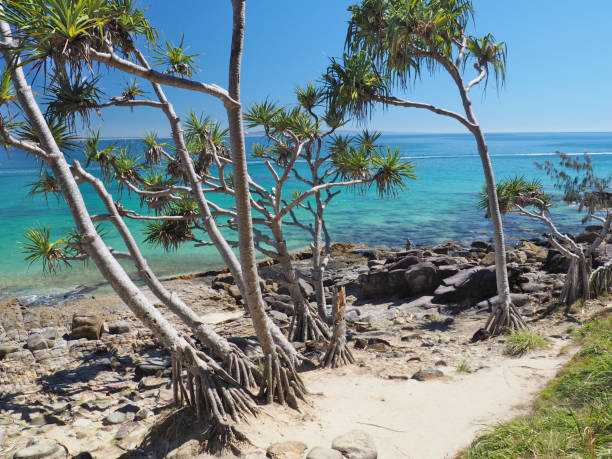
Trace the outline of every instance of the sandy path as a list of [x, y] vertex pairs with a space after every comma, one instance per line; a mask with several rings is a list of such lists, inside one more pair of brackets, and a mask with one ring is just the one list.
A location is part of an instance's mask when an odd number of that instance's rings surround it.
[[528, 410], [529, 403], [570, 357], [569, 352], [558, 356], [558, 351], [564, 342], [557, 342], [549, 349], [520, 358], [502, 358], [488, 367], [471, 374], [464, 374], [448, 367], [445, 378], [423, 382], [412, 380], [390, 380], [375, 377], [356, 367], [338, 371], [319, 370], [305, 376], [310, 391], [323, 393], [311, 398], [313, 407], [306, 407], [301, 414], [278, 407], [266, 407], [263, 415], [245, 429], [258, 447], [265, 449], [270, 443], [286, 440], [301, 440], [311, 448], [315, 446], [329, 446], [334, 437], [352, 429], [359, 429], [369, 432], [375, 439], [381, 459], [410, 458], [424, 459], [452, 457], [471, 442], [484, 425], [507, 419]]

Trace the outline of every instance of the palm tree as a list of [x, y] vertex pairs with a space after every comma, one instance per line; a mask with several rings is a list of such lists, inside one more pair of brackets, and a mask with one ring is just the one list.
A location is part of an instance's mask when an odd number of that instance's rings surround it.
[[[348, 8], [351, 14], [346, 39], [346, 52], [342, 59], [333, 59], [323, 77], [328, 103], [339, 110], [350, 112], [362, 118], [366, 118], [375, 104], [421, 109], [454, 119], [460, 123], [474, 136], [482, 163], [489, 196], [495, 243], [498, 302], [487, 325], [487, 331], [494, 335], [505, 329], [522, 329], [526, 325], [511, 302], [505, 255], [505, 247], [501, 215], [495, 191], [495, 181], [484, 133], [474, 113], [469, 93], [477, 85], [486, 83], [491, 72], [498, 84], [503, 84], [505, 77], [506, 47], [489, 34], [481, 38], [469, 35], [466, 30], [473, 17], [472, 1], [468, 0], [365, 0]], [[433, 74], [439, 71], [447, 72], [457, 88], [464, 113], [459, 113], [425, 103], [403, 99], [390, 94], [393, 87], [406, 89], [411, 82], [426, 72]], [[478, 74], [471, 81], [465, 80], [465, 68], [470, 62]]]

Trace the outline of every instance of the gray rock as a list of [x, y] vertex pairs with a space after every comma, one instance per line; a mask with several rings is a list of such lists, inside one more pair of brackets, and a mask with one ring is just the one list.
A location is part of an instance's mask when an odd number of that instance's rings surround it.
[[411, 378], [420, 381], [425, 381], [445, 376], [443, 372], [439, 370], [431, 368], [421, 368]]
[[428, 262], [424, 262], [415, 264], [406, 269], [388, 271], [372, 272], [366, 275], [361, 275], [359, 279], [361, 283], [362, 295], [366, 297], [389, 297], [393, 296], [406, 297], [432, 293], [440, 284], [437, 267], [433, 264]]
[[125, 438], [139, 426], [139, 422], [128, 422], [130, 423], [123, 424], [118, 430], [114, 438], [117, 440], [121, 440]]
[[[521, 307], [527, 304], [531, 300], [530, 295], [524, 294], [510, 293], [512, 303], [517, 307]], [[482, 308], [490, 308], [494, 305], [498, 303], [499, 299], [498, 295], [480, 302], [475, 307]]]
[[[476, 267], [461, 271], [454, 275], [442, 281], [442, 285], [435, 290], [434, 294], [436, 303], [458, 303], [467, 301], [474, 304], [485, 299], [495, 296], [497, 292], [495, 266], [488, 267]], [[513, 285], [519, 273], [509, 270], [510, 283]]]
[[3, 441], [6, 436], [6, 428], [0, 426], [0, 443], [1, 445]]
[[301, 278], [298, 281], [303, 294], [309, 300], [315, 297], [315, 293], [314, 289], [310, 283], [305, 280]]
[[406, 269], [420, 262], [420, 259], [416, 256], [406, 256], [398, 261], [389, 265], [387, 270], [390, 271], [400, 269]]
[[31, 351], [46, 349], [49, 347], [47, 342], [40, 333], [35, 333], [28, 336], [26, 347]]
[[135, 415], [135, 419], [137, 420], [141, 420], [145, 419], [153, 414], [151, 410], [147, 408], [141, 408]]
[[19, 347], [15, 345], [9, 344], [0, 344], [0, 360], [1, 360], [7, 355], [18, 351]]
[[127, 413], [119, 411], [114, 411], [114, 412], [110, 414], [104, 418], [103, 423], [106, 425], [113, 425], [120, 424], [126, 421], [127, 419]]
[[108, 327], [110, 335], [111, 334], [125, 334], [130, 332], [131, 330], [131, 324], [130, 322], [126, 320], [122, 320], [111, 324]]
[[49, 440], [44, 440], [25, 448], [19, 450], [14, 454], [13, 459], [40, 459], [45, 458], [51, 456], [57, 452], [61, 448], [56, 442]]
[[156, 361], [150, 361], [146, 362], [142, 362], [136, 365], [135, 371], [135, 375], [138, 380], [146, 376], [154, 376], [161, 375], [165, 371], [166, 367], [165, 363], [160, 362]]
[[92, 422], [90, 419], [84, 418], [79, 418], [72, 423], [72, 426], [77, 428], [82, 427], [84, 428], [87, 427], [91, 426]]
[[47, 328], [43, 328], [40, 332], [41, 336], [46, 340], [55, 340], [60, 337], [60, 334], [57, 328], [53, 327], [45, 327]]
[[315, 447], [311, 449], [305, 459], [343, 459], [342, 454], [338, 450], [320, 447]]
[[372, 438], [368, 433], [358, 430], [353, 430], [337, 437], [332, 442], [332, 449], [339, 451], [346, 459], [377, 459], [377, 450], [374, 442]]

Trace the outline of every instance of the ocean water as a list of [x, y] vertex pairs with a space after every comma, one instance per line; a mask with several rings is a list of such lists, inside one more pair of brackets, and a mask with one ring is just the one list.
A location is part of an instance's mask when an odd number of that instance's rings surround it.
[[[410, 183], [409, 189], [393, 199], [381, 199], [372, 191], [364, 194], [348, 189], [333, 200], [326, 212], [329, 231], [333, 241], [349, 241], [384, 247], [404, 247], [408, 238], [417, 245], [430, 246], [450, 241], [467, 242], [475, 239], [492, 240], [491, 224], [476, 206], [479, 191], [484, 181], [482, 169], [473, 139], [469, 134], [445, 134], [427, 135], [384, 135], [379, 143], [400, 147], [403, 155], [415, 164], [418, 179]], [[52, 197], [30, 197], [28, 184], [34, 181], [41, 166], [35, 159], [19, 151], [0, 152], [0, 296], [17, 296], [32, 298], [59, 295], [79, 285], [104, 286], [104, 282], [93, 264], [77, 262], [53, 275], [43, 274], [40, 265], [27, 265], [19, 245], [25, 229], [40, 225], [47, 225], [56, 239], [74, 226], [66, 206]], [[548, 192], [556, 194], [551, 182], [533, 163], [554, 160], [556, 151], [578, 154], [590, 152], [599, 175], [612, 174], [612, 133], [511, 133], [487, 135], [496, 179], [521, 173], [529, 178], [541, 178]], [[197, 248], [187, 245], [176, 251], [166, 253], [160, 248], [143, 244], [142, 249], [152, 267], [161, 277], [207, 270], [221, 265], [221, 260], [214, 247]], [[542, 234], [545, 230], [544, 225], [516, 215], [504, 217], [507, 241], [511, 243]], [[577, 231], [581, 226], [581, 216], [577, 210], [559, 203], [551, 212], [564, 231]], [[271, 187], [270, 175], [260, 161], [252, 160], [249, 165], [250, 174], [261, 185]], [[308, 235], [295, 228], [288, 227], [286, 236], [290, 247], [294, 249], [308, 246]], [[92, 213], [104, 213], [104, 207], [87, 185], [80, 188]], [[120, 251], [124, 246], [109, 224], [105, 242]], [[142, 238], [143, 223], [129, 221], [136, 238]], [[139, 198], [125, 195], [132, 207], [138, 207]], [[120, 144], [127, 143], [137, 150], [139, 141], [113, 141]], [[287, 193], [300, 187], [296, 182], [286, 186]], [[231, 200], [214, 198], [220, 205], [231, 205]], [[134, 270], [129, 262], [121, 262], [134, 277]], [[246, 139], [249, 146], [262, 140], [251, 137]], [[226, 235], [235, 237], [228, 229]]]

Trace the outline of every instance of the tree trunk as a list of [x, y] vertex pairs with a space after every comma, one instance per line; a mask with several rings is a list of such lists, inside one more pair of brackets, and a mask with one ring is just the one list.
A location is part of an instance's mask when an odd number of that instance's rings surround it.
[[502, 333], [505, 329], [516, 330], [525, 329], [526, 325], [515, 306], [511, 302], [510, 290], [507, 269], [505, 244], [502, 221], [497, 195], [497, 190], [492, 165], [488, 152], [488, 148], [481, 128], [478, 124], [473, 130], [482, 164], [485, 177], [489, 202], [489, 210], [494, 232], [496, 279], [498, 296], [499, 300], [494, 306], [485, 328], [488, 333], [492, 336]]
[[334, 292], [333, 315], [334, 328], [332, 337], [330, 341], [329, 346], [323, 359], [323, 366], [334, 368], [354, 363], [354, 358], [350, 350], [347, 345], [346, 338], [346, 323], [345, 319], [346, 297], [345, 288], [342, 287]]
[[[195, 405], [199, 412], [209, 423], [209, 446], [212, 450], [243, 437], [229, 422], [230, 418], [235, 420], [249, 413], [255, 413], [256, 409], [248, 394], [239, 386], [237, 382], [204, 353], [196, 350], [193, 345], [178, 333], [174, 328], [146, 298], [112, 255], [98, 234], [86, 208], [83, 198], [63, 154], [59, 149], [28, 85], [18, 59], [14, 59], [8, 50], [4, 48], [3, 53], [6, 65], [10, 68], [11, 76], [21, 107], [32, 126], [42, 147], [47, 153], [45, 160], [57, 179], [80, 235], [83, 247], [114, 290], [133, 312], [172, 353], [174, 370], [175, 397], [180, 404], [184, 399]], [[184, 387], [182, 373], [183, 366], [188, 370], [191, 398]], [[0, 28], [5, 39], [12, 43], [10, 28], [2, 21]]]
[[240, 349], [219, 335], [188, 306], [174, 293], [170, 293], [159, 280], [147, 263], [129, 229], [120, 215], [110, 194], [106, 189], [102, 181], [83, 170], [77, 161], [74, 167], [76, 175], [81, 177], [94, 188], [112, 218], [112, 222], [121, 236], [137, 268], [140, 277], [147, 285], [156, 297], [161, 301], [190, 328], [203, 345], [210, 349], [213, 355], [223, 362], [224, 369], [244, 387], [254, 387], [261, 379], [261, 374], [257, 366], [252, 363]]
[[307, 299], [303, 296], [299, 282], [299, 277], [294, 267], [283, 236], [282, 228], [282, 224], [278, 219], [272, 223], [272, 232], [276, 241], [278, 250], [278, 259], [284, 274], [286, 284], [294, 305], [294, 312], [290, 335], [292, 340], [303, 342], [313, 340], [317, 341], [322, 339], [327, 340], [331, 336], [328, 327], [322, 321], [315, 311], [313, 311]]
[[560, 297], [560, 302], [566, 306], [565, 311], [568, 314], [573, 304], [580, 300], [587, 301], [590, 297], [590, 285], [589, 283], [591, 272], [590, 264], [584, 254], [581, 252], [577, 258], [572, 258], [570, 264], [562, 291]]
[[265, 313], [265, 307], [260, 288], [256, 262], [251, 214], [251, 198], [248, 182], [248, 175], [240, 95], [240, 79], [245, 20], [245, 0], [232, 0], [233, 12], [233, 26], [229, 73], [229, 95], [235, 103], [225, 105], [228, 117], [233, 165], [235, 195], [239, 240], [239, 247], [247, 300], [255, 329], [265, 357], [264, 378], [261, 387], [261, 394], [270, 403], [275, 400], [282, 404], [287, 403], [296, 409], [298, 405], [297, 399], [304, 396], [305, 388], [293, 365], [282, 350], [274, 344], [270, 326], [271, 321]]
[[315, 224], [314, 237], [312, 251], [312, 278], [316, 294], [318, 314], [325, 323], [329, 323], [324, 287], [323, 276], [327, 258], [329, 255], [328, 253], [324, 259], [321, 258], [322, 246], [322, 234], [323, 220], [322, 215], [323, 211], [321, 202], [320, 193], [316, 193], [316, 197], [317, 209], [315, 219]]

